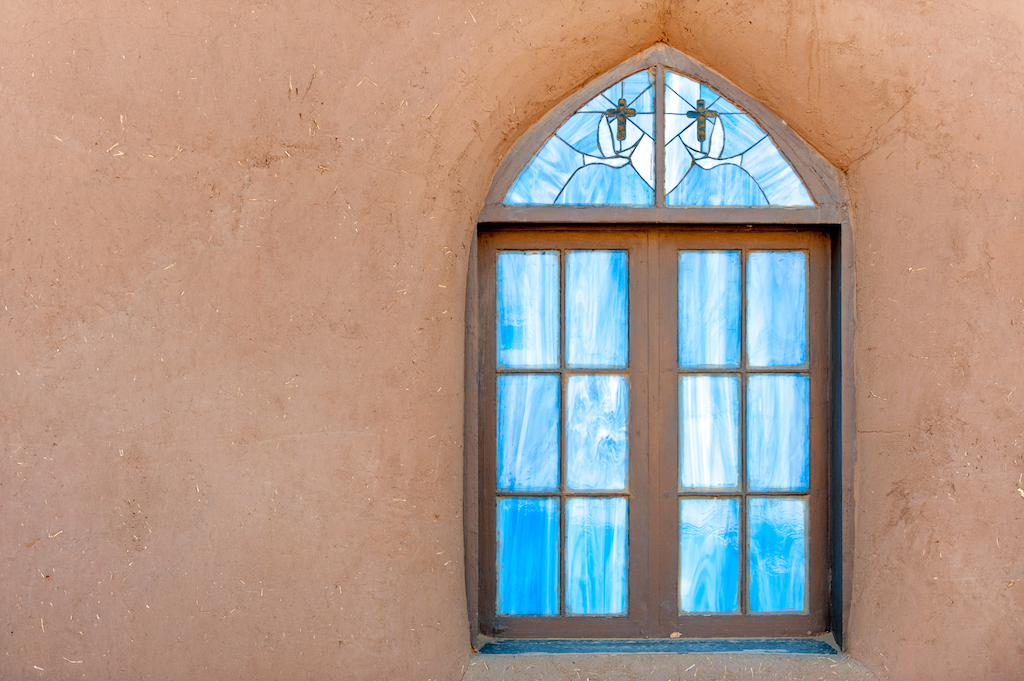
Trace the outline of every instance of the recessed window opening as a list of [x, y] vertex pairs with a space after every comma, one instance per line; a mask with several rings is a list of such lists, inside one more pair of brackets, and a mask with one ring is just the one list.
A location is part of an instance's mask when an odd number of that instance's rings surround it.
[[841, 628], [841, 524], [837, 518], [843, 415], [835, 403], [842, 371], [838, 255], [845, 216], [813, 162], [792, 162], [782, 148], [798, 148], [782, 122], [738, 96], [730, 84], [666, 47], [651, 49], [552, 112], [518, 143], [497, 174], [480, 220], [475, 278], [476, 343], [470, 348], [475, 384], [475, 447], [466, 469], [474, 475], [470, 554], [480, 556], [470, 579], [471, 616], [483, 635], [523, 638], [814, 636]]

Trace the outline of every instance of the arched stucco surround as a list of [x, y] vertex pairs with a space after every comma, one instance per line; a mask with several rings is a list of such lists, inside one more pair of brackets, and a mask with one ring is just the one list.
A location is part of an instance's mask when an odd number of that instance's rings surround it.
[[[832, 236], [831, 422], [831, 491], [830, 508], [831, 630], [839, 644], [843, 645], [851, 598], [850, 571], [845, 569], [853, 555], [853, 476], [856, 442], [853, 371], [854, 298], [853, 237], [847, 206], [848, 202], [842, 173], [765, 106], [707, 66], [660, 42], [588, 82], [548, 111], [515, 142], [498, 167], [478, 219], [478, 224], [516, 226], [570, 224], [583, 228], [602, 224], [656, 224], [678, 226], [714, 225], [744, 227], [799, 225], [826, 228]], [[623, 78], [642, 69], [660, 65], [707, 84], [745, 111], [768, 133], [807, 186], [816, 206], [806, 208], [655, 206], [650, 207], [508, 206], [501, 203], [512, 183], [542, 145], [568, 117], [595, 96]], [[476, 301], [477, 293], [476, 268], [471, 263], [467, 288], [466, 413], [465, 440], [466, 446], [465, 504], [467, 597], [473, 641], [478, 633], [479, 552], [478, 539], [479, 511], [478, 395], [479, 354]], [[657, 177], [660, 182], [663, 149], [656, 148]]]

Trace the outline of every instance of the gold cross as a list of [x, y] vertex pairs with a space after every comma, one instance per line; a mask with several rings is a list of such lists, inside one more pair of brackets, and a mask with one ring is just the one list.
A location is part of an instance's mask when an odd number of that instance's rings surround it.
[[706, 122], [708, 118], [716, 118], [720, 113], [705, 108], [705, 101], [698, 98], [697, 103], [696, 111], [687, 112], [687, 117], [697, 119], [697, 139], [701, 142], [705, 141], [706, 137]]
[[609, 119], [615, 118], [617, 121], [617, 140], [625, 140], [626, 136], [626, 123], [627, 117], [632, 117], [636, 114], [635, 110], [626, 106], [626, 100], [623, 98], [619, 98], [617, 107], [613, 109], [609, 109], [604, 112], [606, 117]]

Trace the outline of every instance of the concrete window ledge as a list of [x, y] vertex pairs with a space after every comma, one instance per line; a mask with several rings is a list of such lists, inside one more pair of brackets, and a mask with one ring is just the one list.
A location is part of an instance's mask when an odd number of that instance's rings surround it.
[[[489, 646], [481, 639], [481, 652], [473, 656], [465, 671], [462, 681], [628, 681], [738, 681], [746, 679], [800, 681], [878, 681], [876, 677], [857, 661], [845, 654], [826, 651], [831, 647], [823, 640], [811, 639], [796, 648], [806, 652], [761, 652], [784, 649], [780, 641], [715, 642], [719, 650], [714, 652], [701, 642], [683, 641], [650, 642], [649, 648], [657, 652], [588, 652], [586, 642], [517, 642], [523, 644], [501, 651], [509, 642]], [[583, 643], [574, 650], [565, 647], [559, 648], [556, 644]], [[815, 642], [823, 644], [815, 653]], [[531, 649], [538, 652], [521, 652]]]

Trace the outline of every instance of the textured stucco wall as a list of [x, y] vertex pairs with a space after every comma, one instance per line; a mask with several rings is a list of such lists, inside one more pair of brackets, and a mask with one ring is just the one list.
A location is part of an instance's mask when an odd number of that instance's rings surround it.
[[1024, 285], [1020, 172], [1024, 9], [1014, 0], [927, 2], [792, 0], [410, 2], [31, 2], [16, 0], [0, 15], [0, 511], [3, 517], [0, 568], [0, 678], [343, 678], [458, 679], [469, 657], [462, 559], [463, 320], [466, 273], [475, 217], [500, 158], [531, 123], [581, 84], [660, 39], [707, 64], [759, 99], [847, 174], [856, 247], [858, 449], [850, 653], [883, 679], [1021, 678], [1024, 649], [1021, 518]]

